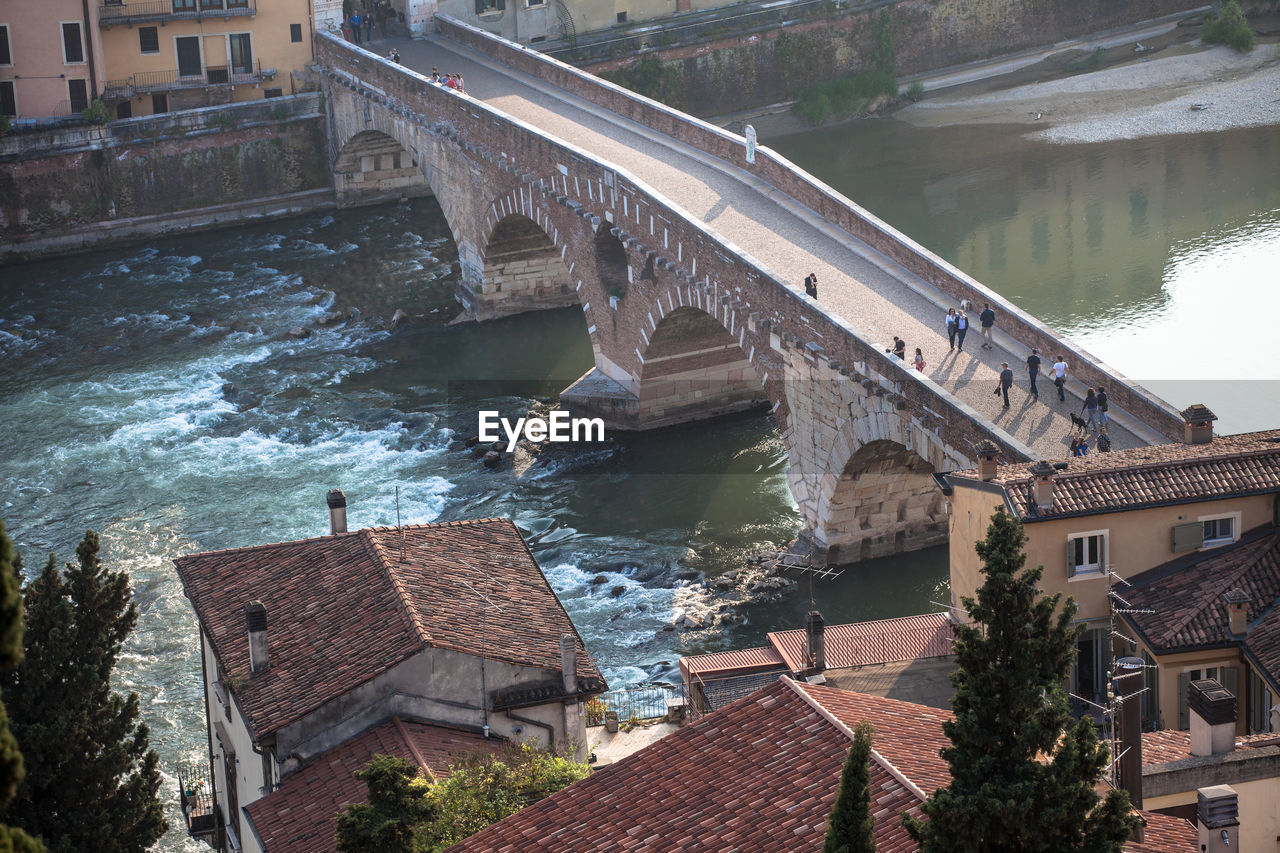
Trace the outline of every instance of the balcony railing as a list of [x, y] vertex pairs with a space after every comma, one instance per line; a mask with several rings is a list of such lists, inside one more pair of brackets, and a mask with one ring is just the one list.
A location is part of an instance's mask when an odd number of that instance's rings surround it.
[[99, 9], [99, 24], [104, 28], [118, 23], [130, 24], [139, 22], [215, 18], [256, 15], [256, 0], [130, 0], [126, 2], [104, 2]]
[[275, 77], [278, 71], [273, 67], [263, 69], [260, 62], [256, 62], [251, 66], [207, 66], [198, 74], [182, 75], [176, 70], [136, 73], [126, 78], [107, 81], [103, 95], [104, 100], [119, 100], [137, 95], [186, 89], [197, 89], [217, 85], [231, 85], [262, 82]]
[[189, 835], [197, 839], [206, 840], [217, 834], [219, 828], [218, 809], [208, 769], [193, 765], [184, 765], [177, 770], [179, 787], [180, 805]]

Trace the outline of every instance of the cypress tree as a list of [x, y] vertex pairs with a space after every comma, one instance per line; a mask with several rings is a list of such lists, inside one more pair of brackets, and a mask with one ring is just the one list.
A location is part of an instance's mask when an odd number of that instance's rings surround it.
[[863, 722], [854, 729], [852, 743], [848, 751], [841, 775], [840, 786], [833, 807], [822, 853], [874, 853], [876, 846], [874, 835], [874, 823], [870, 810], [870, 765], [872, 729], [869, 723]]
[[[18, 665], [23, 658], [23, 609], [20, 591], [21, 563], [14, 551], [3, 522], [0, 520], [0, 669], [8, 670]], [[0, 702], [0, 811], [11, 801], [24, 774], [24, 762], [17, 742], [10, 728], [5, 706]], [[0, 825], [0, 853], [43, 853], [45, 847], [20, 829]]]
[[140, 720], [138, 695], [112, 692], [110, 679], [124, 642], [136, 623], [137, 615], [126, 573], [107, 571], [100, 561], [98, 536], [89, 530], [77, 549], [77, 561], [60, 572], [52, 554], [40, 574], [24, 587], [26, 617], [25, 660], [3, 679], [14, 731], [26, 754], [27, 773], [8, 811], [10, 822], [43, 839], [51, 853], [93, 850], [108, 853], [140, 853], [153, 845], [168, 827], [157, 795], [160, 783], [157, 755], [149, 747], [149, 728]]
[[936, 791], [922, 808], [927, 820], [907, 818], [905, 824], [923, 853], [982, 850], [991, 853], [1107, 853], [1120, 850], [1137, 824], [1125, 791], [1112, 789], [1101, 804], [1094, 788], [1108, 762], [1108, 750], [1088, 720], [1071, 721], [1063, 683], [1076, 656], [1076, 642], [1084, 627], [1071, 625], [1077, 607], [1071, 598], [1060, 608], [1060, 596], [1044, 597], [1037, 590], [1044, 568], [1024, 569], [1026, 539], [1021, 523], [1001, 507], [993, 517], [985, 540], [976, 546], [985, 579], [975, 599], [962, 600], [974, 623], [957, 627], [954, 718], [943, 725], [952, 745], [941, 750], [951, 772], [951, 784]]

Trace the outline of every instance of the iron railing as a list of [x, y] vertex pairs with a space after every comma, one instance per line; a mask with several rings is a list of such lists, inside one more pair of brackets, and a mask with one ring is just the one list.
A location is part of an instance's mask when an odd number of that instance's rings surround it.
[[133, 0], [114, 2], [107, 1], [99, 7], [99, 23], [103, 28], [119, 23], [131, 24], [137, 22], [179, 20], [201, 20], [207, 18], [224, 18], [240, 16], [253, 16], [257, 15], [256, 0]]
[[212, 782], [212, 776], [207, 767], [193, 764], [184, 764], [178, 768], [177, 775], [181, 810], [186, 824], [188, 834], [195, 838], [202, 839], [215, 835], [218, 830], [218, 815], [216, 797]]
[[683, 685], [656, 685], [637, 688], [615, 690], [598, 694], [586, 705], [587, 726], [598, 726], [605, 724], [607, 712], [615, 712], [620, 723], [630, 722], [634, 723], [647, 722], [667, 718], [673, 705], [683, 707], [686, 718], [690, 712], [687, 693]]
[[198, 74], [182, 75], [176, 70], [135, 73], [126, 78], [107, 81], [102, 98], [116, 100], [140, 94], [185, 89], [193, 89], [216, 85], [230, 85], [261, 82], [276, 75], [277, 70], [273, 68], [262, 69], [260, 61], [248, 66], [207, 66]]

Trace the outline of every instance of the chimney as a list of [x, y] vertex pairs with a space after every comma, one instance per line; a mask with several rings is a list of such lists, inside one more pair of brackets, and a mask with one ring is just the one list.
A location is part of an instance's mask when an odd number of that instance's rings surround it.
[[1143, 806], [1142, 775], [1142, 689], [1145, 683], [1145, 663], [1141, 657], [1125, 657], [1117, 660], [1114, 681], [1114, 693], [1121, 702], [1119, 715], [1120, 741], [1120, 754], [1118, 758], [1119, 786], [1128, 791], [1133, 808], [1141, 810]]
[[267, 615], [265, 607], [262, 602], [254, 600], [244, 606], [249, 647], [250, 665], [250, 672], [255, 673], [264, 670], [268, 667]]
[[1236, 698], [1216, 680], [1207, 679], [1190, 682], [1188, 701], [1190, 713], [1190, 748], [1192, 756], [1204, 756], [1224, 754], [1233, 751], [1236, 725]]
[[1197, 825], [1199, 849], [1208, 853], [1222, 853], [1239, 849], [1239, 814], [1237, 793], [1228, 784], [1197, 789]]
[[328, 491], [326, 501], [329, 511], [331, 535], [343, 534], [347, 533], [346, 502], [345, 494], [339, 489], [335, 488]]
[[1211, 442], [1213, 438], [1213, 423], [1217, 418], [1214, 413], [1202, 404], [1195, 404], [1180, 413], [1185, 420], [1184, 442], [1188, 444], [1206, 444]]
[[1252, 601], [1251, 596], [1241, 588], [1234, 588], [1225, 593], [1222, 597], [1227, 606], [1229, 621], [1229, 629], [1231, 634], [1237, 637], [1245, 635], [1248, 631], [1248, 606]]
[[563, 683], [565, 695], [574, 695], [578, 693], [578, 681], [576, 671], [577, 650], [576, 639], [572, 633], [563, 633], [560, 642], [561, 662]]
[[992, 440], [984, 439], [975, 449], [979, 459], [979, 476], [982, 481], [989, 482], [995, 478], [997, 471], [1000, 449]]
[[1043, 510], [1052, 510], [1054, 493], [1054, 476], [1057, 470], [1046, 461], [1042, 460], [1027, 468], [1034, 478], [1032, 485], [1033, 498], [1037, 508]]
[[806, 631], [808, 658], [810, 665], [819, 674], [825, 670], [825, 636], [824, 620], [819, 611], [813, 610], [806, 615]]

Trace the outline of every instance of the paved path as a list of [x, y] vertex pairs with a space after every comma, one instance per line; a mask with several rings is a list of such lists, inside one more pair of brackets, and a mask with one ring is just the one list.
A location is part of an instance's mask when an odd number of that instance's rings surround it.
[[[995, 348], [983, 351], [977, 325], [978, 306], [970, 313], [974, 324], [963, 352], [949, 352], [944, 330], [945, 298], [925, 282], [837, 228], [770, 185], [736, 167], [480, 55], [447, 40], [434, 37], [424, 40], [375, 40], [369, 49], [385, 54], [394, 43], [407, 66], [429, 75], [431, 67], [463, 74], [469, 95], [619, 166], [738, 247], [798, 292], [808, 271], [818, 273], [820, 303], [886, 350], [895, 334], [906, 340], [909, 355], [921, 346], [930, 377], [1046, 459], [1066, 456], [1070, 423], [1067, 412], [1079, 412], [1084, 389], [1070, 384], [1066, 403], [1056, 401], [1052, 384], [1041, 378], [1041, 402], [1031, 400], [1024, 365], [1027, 349], [997, 330]], [[1114, 410], [1110, 435], [1116, 449], [1168, 441]], [[993, 393], [1001, 360], [1013, 365], [1016, 379], [1008, 410]], [[1048, 368], [1054, 353], [1041, 353]]]

